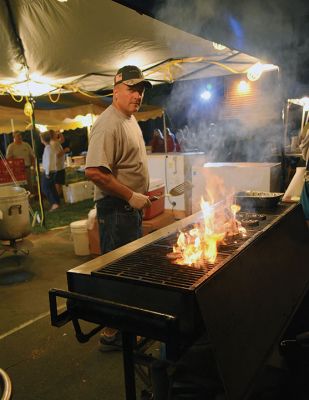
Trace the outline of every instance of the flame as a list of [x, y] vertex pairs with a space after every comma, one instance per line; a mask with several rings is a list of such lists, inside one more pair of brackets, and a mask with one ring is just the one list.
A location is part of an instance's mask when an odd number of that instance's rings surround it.
[[206, 263], [213, 264], [216, 260], [219, 245], [224, 242], [227, 238], [240, 234], [244, 236], [246, 231], [236, 219], [236, 215], [240, 210], [240, 205], [232, 204], [228, 212], [223, 212], [227, 210], [223, 205], [219, 203], [220, 207], [213, 203], [206, 201], [202, 198], [201, 201], [201, 207], [203, 215], [203, 221], [195, 226], [187, 232], [180, 232], [176, 244], [173, 248], [174, 260], [176, 264], [192, 266], [202, 266]]

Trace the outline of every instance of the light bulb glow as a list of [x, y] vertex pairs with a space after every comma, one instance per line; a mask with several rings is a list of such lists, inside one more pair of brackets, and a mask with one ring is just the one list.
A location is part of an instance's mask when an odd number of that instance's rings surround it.
[[213, 42], [213, 46], [216, 50], [221, 51], [227, 48], [226, 47], [226, 46], [223, 45], [215, 42]]
[[300, 99], [300, 103], [301, 103], [304, 109], [304, 111], [308, 111], [309, 109], [309, 99], [308, 97], [304, 97]]
[[271, 64], [263, 64], [260, 62], [258, 62], [248, 69], [247, 74], [247, 76], [248, 80], [253, 81], [254, 81], [258, 80], [261, 76], [263, 72], [268, 71], [279, 69], [279, 67], [275, 65]]
[[237, 86], [237, 92], [242, 95], [247, 94], [250, 92], [250, 86], [249, 82], [248, 82], [244, 80], [243, 80], [239, 82]]
[[206, 90], [202, 92], [200, 96], [203, 100], [208, 100], [206, 101], [210, 100], [211, 96], [212, 98], [212, 93], [208, 90]]
[[92, 114], [88, 114], [84, 116], [80, 115], [79, 115], [75, 117], [75, 121], [76, 121], [82, 124], [83, 127], [91, 127], [93, 124], [93, 119]]
[[35, 125], [38, 130], [42, 133], [47, 131], [48, 130], [46, 125], [38, 124]]
[[29, 96], [30, 94], [34, 96], [39, 96], [47, 93], [54, 90], [56, 88], [55, 87], [45, 83], [40, 83], [29, 80], [25, 82], [19, 83], [12, 85], [14, 93], [18, 95], [25, 96]]

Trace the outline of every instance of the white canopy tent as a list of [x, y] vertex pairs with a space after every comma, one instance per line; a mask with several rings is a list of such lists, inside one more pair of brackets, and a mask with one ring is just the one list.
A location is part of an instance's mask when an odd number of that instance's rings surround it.
[[[35, 116], [36, 124], [43, 125], [48, 129], [61, 130], [59, 129], [70, 130], [92, 125], [92, 123], [90, 123], [82, 117], [89, 116], [97, 116], [105, 110], [108, 104], [103, 105], [91, 104], [83, 104], [85, 105], [55, 109], [47, 109], [45, 110], [39, 109], [35, 111]], [[30, 123], [29, 119], [24, 113], [23, 108], [7, 107], [0, 105], [0, 133], [8, 133], [17, 130], [24, 131], [29, 129]], [[158, 118], [163, 117], [164, 113], [163, 108], [149, 105], [144, 105], [135, 115], [137, 121], [145, 121]]]
[[0, 2], [0, 90], [4, 93], [13, 93], [23, 95], [33, 95], [64, 90], [71, 91], [81, 90], [94, 91], [101, 89], [112, 89], [113, 77], [118, 68], [127, 64], [135, 64], [144, 70], [145, 74], [154, 84], [182, 80], [204, 78], [245, 72], [259, 60], [256, 58], [232, 49], [226, 48], [222, 50], [215, 49], [212, 42], [180, 30], [145, 15], [141, 15], [131, 9], [110, 0], [70, 0], [66, 2], [60, 2], [56, 0], [8, 0]]
[[[51, 103], [57, 101], [57, 95], [66, 92], [92, 92], [100, 90], [111, 90], [113, 86], [113, 77], [118, 69], [124, 65], [133, 64], [139, 66], [152, 84], [171, 83], [177, 80], [199, 79], [233, 74], [246, 73], [248, 69], [258, 63], [259, 59], [233, 49], [218, 47], [214, 48], [213, 42], [183, 31], [130, 9], [111, 0], [69, 0], [65, 2], [54, 0], [2, 0], [0, 4], [0, 94], [9, 94], [17, 102], [25, 98], [30, 100], [31, 113], [27, 112], [31, 119], [34, 128], [33, 108], [35, 108], [35, 121], [43, 123], [43, 112], [38, 110], [32, 98], [49, 93]], [[10, 118], [18, 117], [23, 120], [22, 110], [14, 110], [11, 116], [2, 109], [0, 111], [7, 124]], [[95, 105], [90, 105], [78, 112], [84, 115], [94, 111]], [[52, 118], [59, 110], [47, 110], [45, 118]], [[65, 108], [66, 115], [69, 116], [69, 110]]]

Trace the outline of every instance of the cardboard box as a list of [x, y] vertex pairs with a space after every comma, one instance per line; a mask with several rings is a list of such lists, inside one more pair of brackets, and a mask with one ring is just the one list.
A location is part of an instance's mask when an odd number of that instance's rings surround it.
[[95, 219], [92, 227], [91, 228], [91, 229], [88, 228], [89, 247], [90, 253], [91, 254], [96, 255], [100, 255], [101, 253], [100, 244], [100, 240], [98, 223], [97, 219]]
[[165, 190], [165, 186], [162, 180], [160, 179], [151, 179], [150, 181], [149, 190], [146, 194], [151, 197], [155, 196], [159, 198], [157, 200], [153, 200], [152, 203], [151, 207], [149, 208], [144, 209], [144, 213], [143, 218], [144, 220], [148, 220], [153, 218], [163, 213], [164, 211], [164, 206], [165, 196], [164, 198]]

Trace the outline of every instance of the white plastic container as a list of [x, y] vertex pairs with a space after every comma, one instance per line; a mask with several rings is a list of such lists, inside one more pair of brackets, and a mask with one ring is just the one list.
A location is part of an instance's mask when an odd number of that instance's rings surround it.
[[284, 201], [299, 201], [304, 183], [304, 176], [306, 168], [307, 167], [297, 167], [294, 175], [282, 199]]
[[88, 231], [87, 226], [87, 219], [85, 220], [81, 220], [72, 222], [70, 225], [71, 232], [73, 240], [75, 254], [78, 255], [82, 256], [90, 254], [89, 245]]
[[82, 182], [78, 182], [67, 185], [64, 185], [63, 188], [64, 199], [66, 203], [74, 203], [88, 199], [93, 198], [94, 188], [94, 184], [90, 181], [80, 181]]

